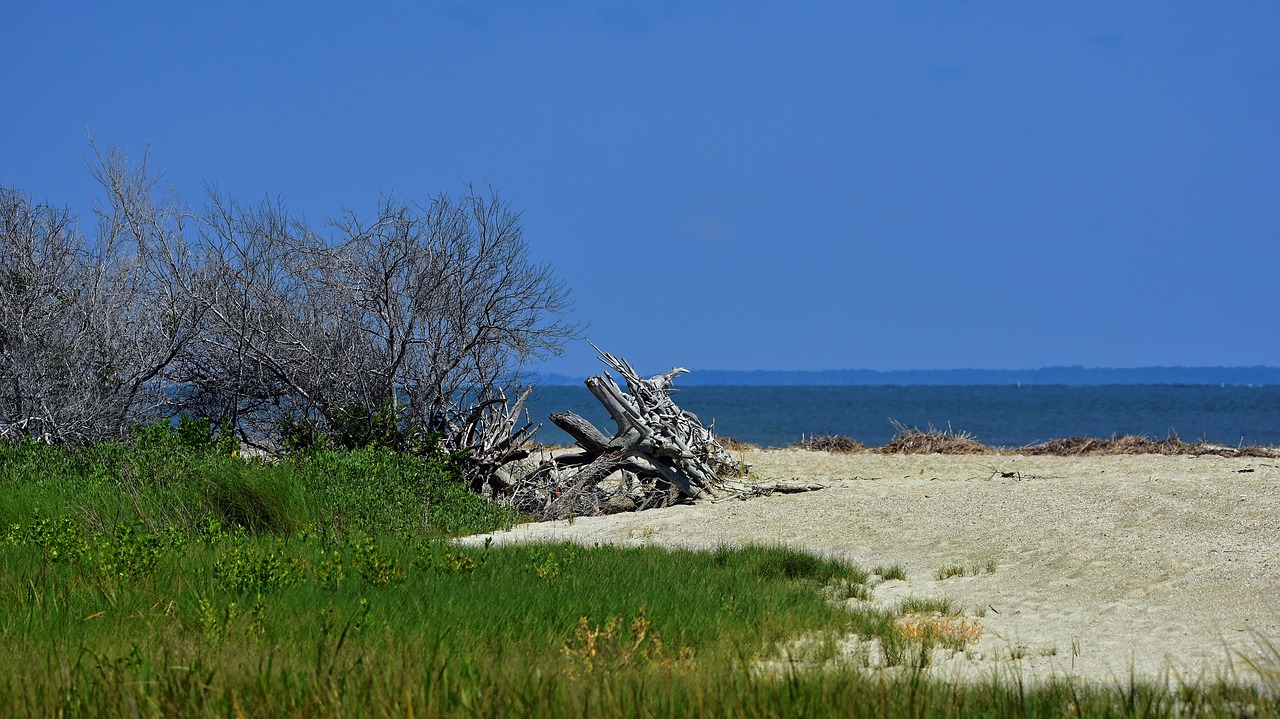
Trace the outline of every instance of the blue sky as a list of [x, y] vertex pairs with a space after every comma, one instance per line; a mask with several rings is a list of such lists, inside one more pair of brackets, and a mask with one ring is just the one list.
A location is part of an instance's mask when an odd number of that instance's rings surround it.
[[[0, 29], [0, 182], [86, 213], [94, 198], [85, 133], [139, 155], [150, 143], [154, 168], [196, 205], [205, 181], [242, 200], [276, 197], [317, 224], [346, 208], [368, 212], [384, 192], [419, 198], [488, 182], [522, 212], [531, 250], [569, 284], [586, 336], [641, 368], [802, 369], [1280, 364], [1280, 42], [1280, 3], [1007, 2], [748, 3], [635, 1], [560, 3], [7, 3]], [[542, 369], [571, 375], [597, 371], [593, 350], [581, 341]]]

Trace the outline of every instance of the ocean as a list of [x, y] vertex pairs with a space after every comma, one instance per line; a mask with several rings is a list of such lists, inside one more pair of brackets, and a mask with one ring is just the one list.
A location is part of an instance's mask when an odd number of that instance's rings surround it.
[[[1086, 436], [1103, 438], [1137, 433], [1161, 440], [1173, 432], [1187, 442], [1202, 440], [1225, 445], [1280, 445], [1280, 386], [1198, 385], [1113, 385], [1091, 386], [1036, 385], [898, 386], [697, 386], [680, 389], [677, 382], [676, 403], [708, 424], [714, 421], [716, 434], [763, 446], [786, 446], [808, 435], [841, 434], [871, 446], [885, 445], [895, 432], [893, 421], [922, 429], [933, 427], [967, 433], [991, 447], [1016, 447], [1061, 438]], [[551, 412], [575, 411], [609, 434], [615, 429], [607, 413], [583, 386], [545, 386], [534, 390], [528, 405], [533, 421], [542, 425], [535, 439], [545, 444], [571, 444], [571, 439], [547, 420]]]

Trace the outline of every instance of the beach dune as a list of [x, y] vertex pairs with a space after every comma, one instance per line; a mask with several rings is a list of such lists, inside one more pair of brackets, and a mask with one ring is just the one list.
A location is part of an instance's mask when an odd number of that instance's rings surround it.
[[735, 452], [763, 480], [797, 479], [825, 486], [819, 491], [672, 507], [662, 510], [525, 525], [489, 536], [496, 542], [561, 541], [710, 549], [721, 545], [782, 544], [840, 558], [867, 568], [900, 563], [908, 578], [878, 583], [870, 600], [886, 607], [911, 596], [949, 598], [982, 624], [983, 638], [968, 652], [935, 662], [933, 671], [967, 678], [1017, 672], [1030, 679], [1063, 676], [1102, 681], [1141, 679], [1175, 682], [1249, 677], [1244, 658], [1256, 658], [1261, 643], [1280, 644], [1280, 460], [1265, 458], [1148, 455], [1053, 457], [995, 454], [964, 456], [937, 455], [833, 454], [788, 449]]

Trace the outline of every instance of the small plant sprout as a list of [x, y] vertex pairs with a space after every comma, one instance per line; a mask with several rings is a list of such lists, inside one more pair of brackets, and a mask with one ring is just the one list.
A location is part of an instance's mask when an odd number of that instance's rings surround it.
[[576, 553], [572, 548], [565, 546], [557, 549], [548, 547], [535, 547], [529, 551], [532, 571], [541, 579], [550, 581], [558, 577], [563, 569], [567, 567], [574, 560]]

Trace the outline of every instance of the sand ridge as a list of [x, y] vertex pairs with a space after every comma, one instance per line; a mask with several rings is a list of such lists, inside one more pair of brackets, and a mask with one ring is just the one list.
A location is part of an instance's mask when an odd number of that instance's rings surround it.
[[[1061, 457], [1008, 455], [887, 455], [870, 452], [843, 455], [787, 449], [735, 452], [761, 480], [796, 479], [824, 484], [824, 490], [521, 526], [491, 536], [496, 543], [547, 540], [710, 549], [722, 545], [779, 543], [845, 559], [863, 567], [902, 564], [908, 580], [883, 582], [873, 589], [873, 601], [887, 606], [909, 596], [948, 597], [984, 626], [982, 641], [968, 652], [936, 663], [935, 671], [973, 677], [1015, 671], [1030, 677], [1064, 676], [1125, 681], [1130, 675], [1171, 681], [1219, 678], [1239, 663], [1239, 654], [1254, 655], [1260, 636], [1280, 645], [1280, 459], [1144, 455]], [[939, 569], [962, 565], [977, 574], [938, 579]]]

